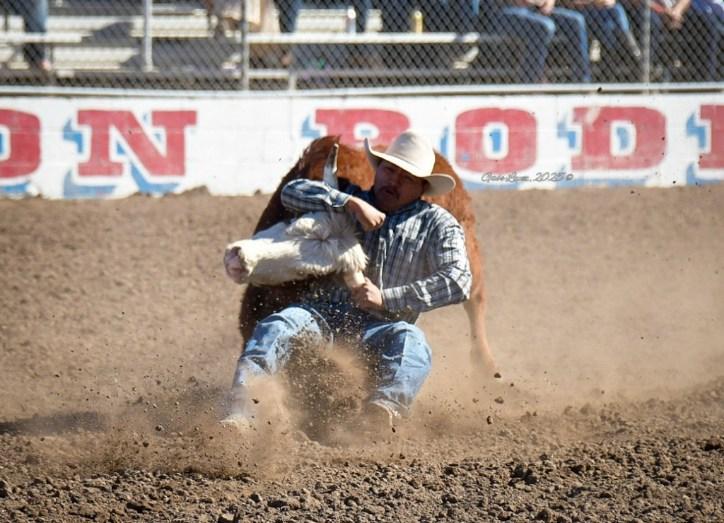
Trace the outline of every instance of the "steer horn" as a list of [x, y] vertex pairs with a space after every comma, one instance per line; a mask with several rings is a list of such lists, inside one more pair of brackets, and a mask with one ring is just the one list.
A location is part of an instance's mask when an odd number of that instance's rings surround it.
[[335, 143], [329, 153], [324, 165], [323, 176], [323, 182], [334, 189], [338, 189], [337, 164], [339, 148], [339, 144]]

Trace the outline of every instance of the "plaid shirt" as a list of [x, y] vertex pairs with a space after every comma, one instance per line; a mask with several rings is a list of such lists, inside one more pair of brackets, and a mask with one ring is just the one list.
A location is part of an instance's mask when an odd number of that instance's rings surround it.
[[[469, 297], [472, 277], [467, 256], [463, 229], [454, 217], [442, 207], [421, 200], [417, 200], [387, 216], [381, 228], [366, 232], [360, 230], [362, 246], [368, 258], [367, 276], [381, 291], [386, 318], [414, 323], [421, 312], [464, 301]], [[320, 182], [301, 179], [289, 182], [284, 188], [281, 195], [283, 205], [288, 209], [300, 213], [323, 210], [342, 213], [349, 198], [353, 195], [373, 205], [374, 195], [350, 184], [343, 193]], [[335, 288], [331, 293], [331, 302], [341, 302], [349, 299], [347, 288]]]

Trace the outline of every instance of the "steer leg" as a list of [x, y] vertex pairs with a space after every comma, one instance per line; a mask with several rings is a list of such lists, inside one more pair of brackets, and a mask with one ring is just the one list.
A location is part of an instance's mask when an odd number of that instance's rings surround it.
[[470, 328], [472, 345], [470, 355], [473, 368], [481, 372], [487, 377], [491, 377], [498, 371], [488, 343], [484, 314], [485, 312], [484, 290], [482, 284], [474, 281], [473, 287], [470, 298], [463, 305], [468, 317]]

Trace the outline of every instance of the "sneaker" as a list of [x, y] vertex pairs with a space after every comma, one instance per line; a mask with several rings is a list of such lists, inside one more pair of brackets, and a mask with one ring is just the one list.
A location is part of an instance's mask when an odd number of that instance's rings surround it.
[[462, 54], [456, 57], [453, 61], [453, 69], [463, 70], [469, 68], [479, 55], [479, 50], [477, 46], [476, 47], [472, 47]]

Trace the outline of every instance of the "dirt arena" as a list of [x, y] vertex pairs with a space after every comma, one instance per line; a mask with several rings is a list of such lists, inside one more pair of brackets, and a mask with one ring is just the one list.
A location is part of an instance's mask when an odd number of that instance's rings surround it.
[[629, 188], [475, 192], [473, 198], [486, 262], [489, 337], [503, 376], [480, 383], [469, 376], [467, 320], [460, 305], [431, 313], [420, 320], [434, 348], [434, 367], [409, 422], [385, 437], [334, 444], [305, 439], [297, 432], [269, 426], [249, 441], [240, 439], [215, 424], [241, 345], [236, 319], [241, 290], [223, 274], [222, 253], [226, 242], [248, 236], [267, 198], [213, 198], [200, 191], [160, 199], [137, 197], [114, 201], [0, 201], [0, 521], [174, 521], [203, 522], [264, 521], [383, 521], [724, 522], [724, 184], [666, 189]]

